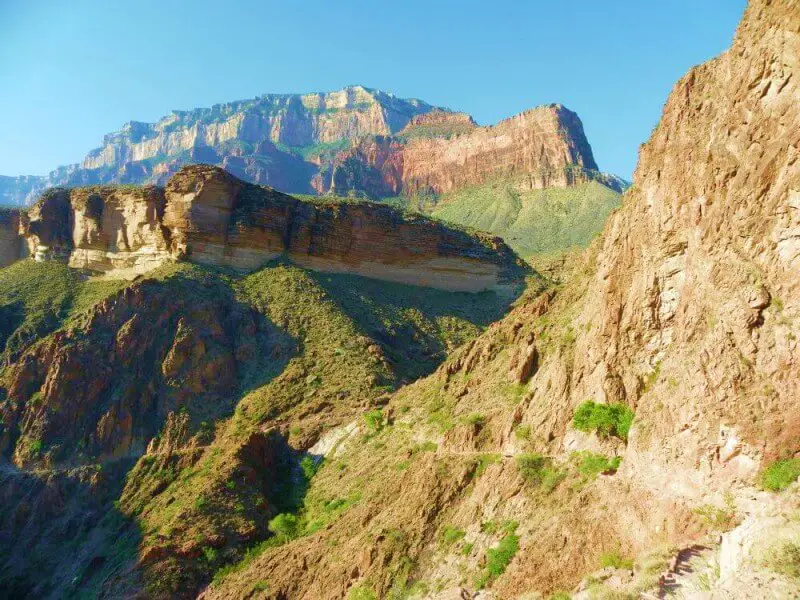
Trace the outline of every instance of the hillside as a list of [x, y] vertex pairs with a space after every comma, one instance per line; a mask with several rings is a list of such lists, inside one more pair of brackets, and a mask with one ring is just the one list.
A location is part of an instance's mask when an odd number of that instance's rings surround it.
[[[19, 597], [86, 597], [107, 588], [113, 596], [142, 585], [141, 570], [154, 574], [144, 582], [146, 590], [185, 594], [250, 541], [264, 537], [270, 514], [292, 506], [293, 454], [287, 443], [303, 448], [336, 424], [351, 420], [403, 381], [429, 373], [451, 349], [471, 339], [502, 313], [507, 302], [493, 293], [455, 293], [379, 282], [349, 275], [319, 275], [281, 262], [247, 275], [185, 264], [166, 265], [133, 283], [96, 277], [85, 279], [61, 263], [21, 261], [0, 271], [4, 308], [4, 358], [1, 449], [15, 466], [3, 469], [3, 500], [0, 504], [0, 591]], [[23, 543], [29, 552], [15, 551]]]
[[[800, 17], [796, 2], [756, 0], [749, 5], [730, 51], [687, 74], [673, 89], [657, 129], [642, 151], [633, 186], [569, 282], [536, 298], [525, 297], [510, 315], [449, 358], [435, 374], [397, 392], [377, 419], [362, 420], [344, 442], [327, 453], [325, 464], [313, 478], [294, 529], [277, 527], [276, 547], [261, 547], [212, 585], [211, 598], [238, 598], [262, 592], [269, 597], [370, 598], [468, 598], [478, 589], [493, 598], [607, 598], [669, 595], [720, 598], [797, 598], [798, 496], [798, 312], [796, 202], [800, 186], [797, 87]], [[318, 530], [312, 525], [326, 506], [345, 507], [325, 513], [335, 521]]]
[[492, 181], [486, 184], [466, 188], [444, 195], [429, 210], [433, 216], [445, 221], [489, 232], [502, 237], [517, 253], [526, 258], [556, 254], [571, 248], [585, 248], [602, 229], [608, 216], [620, 203], [620, 193], [595, 180], [567, 187], [557, 187], [520, 191], [517, 183], [512, 179]]

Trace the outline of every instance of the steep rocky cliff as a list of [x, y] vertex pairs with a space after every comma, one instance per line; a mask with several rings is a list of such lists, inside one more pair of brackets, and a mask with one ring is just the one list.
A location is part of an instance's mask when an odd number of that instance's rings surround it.
[[524, 175], [526, 189], [561, 186], [600, 177], [579, 118], [558, 104], [534, 109], [490, 127], [478, 127], [469, 115], [433, 107], [419, 100], [407, 100], [356, 85], [337, 92], [299, 95], [272, 95], [190, 111], [176, 111], [154, 124], [130, 122], [119, 131], [105, 136], [102, 147], [90, 152], [81, 164], [61, 168], [44, 177], [0, 178], [0, 198], [7, 204], [31, 203], [45, 187], [116, 183], [163, 184], [186, 163], [215, 163], [246, 181], [269, 185], [284, 192], [356, 194], [377, 197], [424, 192], [437, 194], [504, 175]]
[[[389, 596], [393, 594], [441, 598], [461, 597], [488, 586], [492, 597], [511, 598], [575, 589], [582, 576], [595, 572], [575, 597], [631, 597], [688, 592], [677, 573], [698, 569], [697, 591], [721, 598], [797, 597], [800, 589], [778, 555], [797, 532], [790, 517], [797, 504], [797, 483], [781, 496], [755, 486], [776, 459], [798, 456], [800, 377], [797, 197], [800, 189], [800, 5], [794, 0], [752, 0], [728, 52], [687, 74], [672, 90], [660, 124], [642, 151], [633, 186], [567, 286], [526, 301], [479, 339], [458, 351], [434, 376], [398, 392], [383, 412], [387, 425], [376, 443], [357, 439], [329, 454], [333, 466], [319, 474], [310, 493], [347, 495], [357, 490], [364, 502], [351, 508], [331, 527], [263, 552], [213, 587], [211, 598], [245, 597], [255, 580], [269, 582], [270, 593], [298, 597]], [[403, 475], [364, 483], [364, 473], [383, 474], [394, 469]], [[694, 555], [710, 558], [708, 565], [688, 564]], [[304, 509], [313, 520], [316, 509], [312, 500]]]
[[527, 270], [500, 239], [453, 230], [423, 217], [406, 217], [388, 206], [366, 203], [308, 203], [267, 188], [246, 183], [215, 167], [198, 165], [185, 167], [170, 179], [166, 187], [98, 187], [49, 190], [27, 213], [7, 213], [8, 239], [2, 248], [4, 263], [12, 262], [15, 252], [22, 255], [12, 232], [17, 223], [31, 256], [38, 260], [61, 260], [73, 267], [129, 278], [148, 271], [167, 261], [187, 259], [197, 263], [251, 271], [284, 254], [297, 264], [320, 271], [353, 273], [390, 281], [454, 290], [475, 291], [517, 287]]

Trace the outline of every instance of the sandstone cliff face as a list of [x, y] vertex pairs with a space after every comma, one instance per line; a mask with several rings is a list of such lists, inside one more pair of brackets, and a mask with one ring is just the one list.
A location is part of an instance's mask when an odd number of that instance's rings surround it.
[[102, 147], [90, 152], [83, 163], [60, 168], [43, 177], [0, 178], [0, 201], [11, 204], [31, 204], [47, 186], [80, 186], [115, 183], [164, 185], [183, 165], [202, 163], [219, 165], [247, 182], [267, 185], [288, 193], [328, 193], [365, 195], [372, 198], [422, 192], [438, 194], [500, 176], [523, 176], [525, 189], [567, 185], [600, 177], [578, 116], [559, 105], [538, 107], [490, 127], [478, 127], [469, 115], [434, 107], [416, 99], [401, 99], [381, 91], [354, 86], [336, 92], [299, 95], [266, 95], [255, 99], [218, 105], [211, 108], [175, 112], [154, 124], [130, 122], [120, 131], [105, 136]]
[[[247, 377], [248, 368], [270, 369], [262, 357], [272, 357], [273, 363], [292, 352], [292, 347], [253, 311], [236, 303], [228, 290], [187, 280], [179, 291], [153, 280], [135, 284], [94, 307], [82, 322], [63, 329], [25, 351], [4, 373], [0, 451], [20, 467], [49, 466], [141, 455], [152, 437], [160, 430], [170, 412], [189, 409], [193, 414], [210, 416], [230, 411], [232, 396]], [[32, 440], [39, 440], [39, 446], [32, 446]]]
[[[50, 190], [21, 220], [21, 229], [30, 254], [37, 260], [61, 260], [73, 267], [125, 277], [143, 273], [167, 261], [187, 259], [199, 263], [250, 271], [283, 254], [299, 265], [320, 271], [353, 273], [385, 280], [459, 291], [514, 288], [526, 270], [500, 238], [478, 237], [451, 229], [421, 217], [405, 217], [388, 206], [369, 204], [310, 204], [267, 188], [250, 185], [213, 166], [188, 166], [172, 177], [165, 188], [100, 187]], [[15, 242], [12, 236], [7, 245], [10, 258]]]
[[596, 179], [620, 192], [619, 183], [599, 173], [580, 120], [576, 114], [557, 104], [533, 109], [489, 127], [478, 127], [465, 115], [434, 112], [415, 118], [401, 134], [400, 138], [368, 138], [334, 158], [330, 183], [324, 180], [314, 187], [322, 194], [329, 189], [341, 194], [354, 190], [370, 195], [385, 196], [423, 193], [440, 194], [502, 178], [517, 178], [521, 189], [530, 190], [551, 187], [565, 187]]
[[[348, 513], [322, 540], [306, 539], [269, 553], [207, 594], [213, 598], [247, 597], [248, 583], [268, 575], [274, 592], [338, 599], [355, 587], [371, 587], [379, 596], [390, 594], [405, 555], [413, 559], [415, 579], [453, 587], [435, 598], [466, 597], [476, 588], [463, 573], [480, 573], [482, 555], [474, 549], [495, 544], [484, 525], [518, 520], [519, 551], [491, 588], [496, 597], [509, 598], [574, 588], [584, 575], [596, 569], [603, 551], [640, 558], [662, 545], [715, 543], [718, 535], [701, 517], [704, 507], [748, 526], [770, 495], [753, 487], [758, 471], [776, 458], [800, 452], [800, 295], [797, 204], [800, 187], [800, 5], [794, 0], [752, 0], [730, 50], [682, 78], [669, 97], [660, 125], [642, 151], [633, 187], [568, 285], [520, 305], [479, 339], [461, 348], [435, 375], [395, 394], [384, 413], [401, 425], [380, 441], [400, 453], [406, 445], [402, 431], [414, 430], [414, 443], [435, 442], [437, 461], [408, 452], [401, 483], [389, 476], [363, 493], [373, 501]], [[600, 403], [622, 403], [636, 412], [627, 440], [578, 431], [572, 424], [576, 408], [587, 399]], [[797, 596], [797, 582], [773, 573], [770, 588], [749, 591], [725, 566], [720, 597]], [[353, 443], [339, 458], [349, 466], [376, 474], [389, 471], [398, 455]], [[570, 479], [577, 451], [621, 457], [621, 468], [590, 479]], [[544, 470], [533, 484], [513, 463], [533, 453], [557, 476], [551, 491], [543, 491]], [[460, 551], [442, 549], [441, 534], [456, 527], [465, 542]], [[345, 566], [325, 552], [326, 542], [335, 540], [342, 556], [358, 556]], [[646, 587], [629, 593], [668, 594], [656, 577]], [[337, 490], [347, 490], [346, 477], [330, 471]], [[509, 407], [508, 386], [520, 394]], [[437, 436], [435, 424], [450, 428]]]

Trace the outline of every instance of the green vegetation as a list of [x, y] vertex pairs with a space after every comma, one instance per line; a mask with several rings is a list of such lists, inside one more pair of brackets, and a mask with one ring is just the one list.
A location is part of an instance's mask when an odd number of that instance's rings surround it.
[[634, 563], [633, 559], [622, 556], [619, 550], [615, 550], [601, 554], [600, 559], [600, 567], [603, 568], [611, 567], [617, 569], [632, 570]]
[[441, 538], [441, 543], [443, 547], [447, 548], [458, 542], [464, 538], [466, 534], [464, 530], [447, 524], [442, 531]]
[[709, 504], [702, 505], [692, 511], [698, 517], [709, 530], [717, 532], [724, 532], [730, 530], [738, 524], [737, 510], [734, 497], [732, 493], [726, 492], [723, 499], [723, 507], [719, 507]]
[[775, 572], [786, 576], [794, 580], [800, 580], [800, 541], [785, 541], [774, 545], [768, 549], [762, 561], [762, 565]]
[[32, 260], [21, 260], [0, 270], [0, 344], [7, 356], [14, 357], [31, 343], [60, 327], [69, 318], [79, 315], [128, 284], [126, 281], [83, 277], [79, 273], [56, 261], [37, 262]]
[[601, 230], [610, 212], [620, 204], [620, 194], [597, 182], [582, 183], [568, 188], [551, 188], [521, 192], [517, 190], [515, 180], [498, 180], [451, 193], [442, 197], [433, 209], [432, 215], [448, 222], [467, 226], [499, 235], [517, 252], [524, 257], [557, 253], [573, 247], [585, 247]]
[[347, 600], [378, 600], [377, 596], [373, 590], [368, 587], [364, 586], [355, 586], [348, 591]]
[[598, 404], [588, 399], [577, 408], [573, 418], [573, 424], [576, 429], [587, 432], [595, 431], [602, 437], [614, 436], [626, 441], [635, 414], [627, 405], [619, 403], [607, 404]]
[[621, 462], [621, 457], [607, 457], [603, 455], [585, 451], [586, 452], [576, 453], [579, 461], [578, 466], [578, 470], [581, 475], [587, 479], [593, 479], [598, 475], [602, 473], [612, 473], [617, 470]]
[[767, 467], [760, 475], [760, 484], [763, 489], [775, 492], [782, 491], [797, 480], [800, 475], [800, 459], [796, 458], [776, 461]]
[[553, 465], [551, 459], [538, 454], [522, 454], [517, 457], [516, 461], [518, 472], [529, 485], [540, 488], [546, 493], [552, 492], [566, 476], [566, 472], [559, 469]]
[[298, 520], [295, 515], [286, 513], [281, 513], [269, 521], [269, 530], [282, 542], [288, 541], [298, 536]]
[[374, 435], [378, 433], [382, 430], [384, 425], [383, 418], [383, 412], [379, 409], [375, 409], [364, 413], [363, 417], [368, 431], [368, 432]]
[[488, 550], [486, 556], [486, 567], [475, 578], [475, 585], [479, 590], [485, 587], [504, 573], [508, 565], [519, 550], [519, 537], [513, 533], [508, 533], [502, 537], [497, 546]]
[[474, 460], [475, 467], [474, 476], [479, 477], [483, 474], [489, 465], [499, 463], [501, 459], [500, 455], [495, 453], [485, 453], [477, 456]]

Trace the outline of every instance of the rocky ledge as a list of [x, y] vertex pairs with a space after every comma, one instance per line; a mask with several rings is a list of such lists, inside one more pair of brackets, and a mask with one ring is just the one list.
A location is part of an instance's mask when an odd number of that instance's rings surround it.
[[125, 186], [49, 189], [27, 213], [10, 213], [0, 224], [0, 262], [6, 265], [28, 254], [36, 260], [61, 260], [73, 267], [130, 278], [171, 260], [185, 260], [244, 271], [255, 269], [281, 255], [304, 267], [320, 271], [352, 273], [390, 281], [456, 291], [509, 290], [515, 288], [527, 269], [501, 239], [462, 232], [423, 217], [407, 216], [387, 206], [362, 202], [347, 204], [305, 202], [266, 187], [245, 183], [219, 168], [206, 165], [186, 166], [171, 178], [165, 188]]

